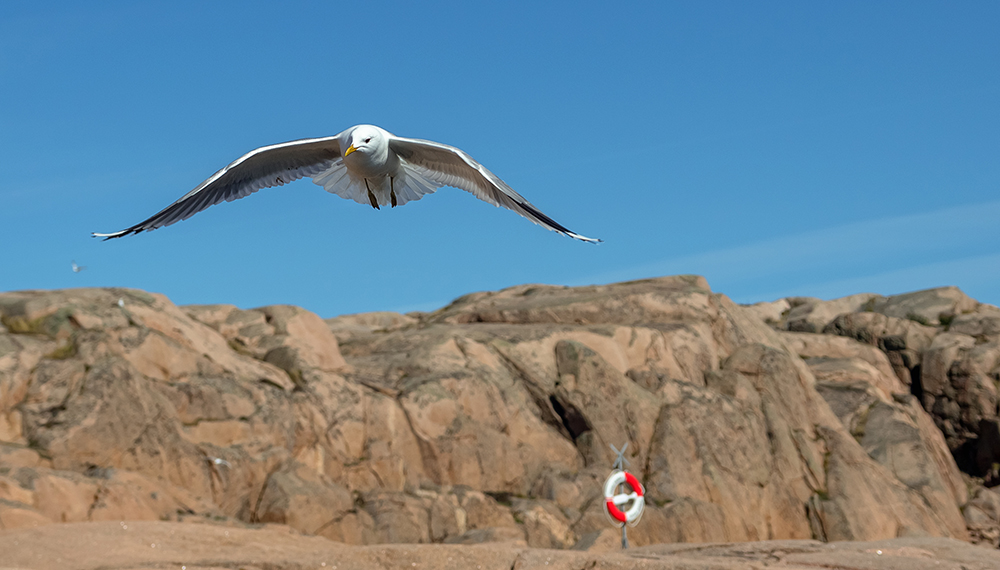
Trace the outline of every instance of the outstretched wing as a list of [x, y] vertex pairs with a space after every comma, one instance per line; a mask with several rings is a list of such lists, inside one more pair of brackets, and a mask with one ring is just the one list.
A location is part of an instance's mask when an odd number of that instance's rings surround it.
[[389, 140], [389, 148], [423, 176], [441, 184], [466, 190], [480, 199], [497, 206], [501, 206], [517, 213], [531, 221], [548, 229], [579, 240], [594, 243], [602, 240], [587, 237], [574, 233], [540, 211], [503, 181], [463, 151], [455, 147], [431, 141], [392, 136]]
[[342, 160], [338, 136], [304, 139], [262, 147], [249, 152], [216, 173], [172, 204], [140, 223], [120, 231], [106, 234], [94, 233], [94, 237], [117, 238], [163, 227], [188, 218], [212, 205], [245, 197], [263, 188], [279, 186], [304, 177], [311, 177], [333, 166]]

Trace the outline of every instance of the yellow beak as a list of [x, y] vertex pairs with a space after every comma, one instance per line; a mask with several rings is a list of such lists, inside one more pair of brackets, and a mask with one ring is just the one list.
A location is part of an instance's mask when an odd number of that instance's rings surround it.
[[352, 144], [346, 151], [344, 155], [344, 157], [348, 156], [349, 155], [357, 150]]

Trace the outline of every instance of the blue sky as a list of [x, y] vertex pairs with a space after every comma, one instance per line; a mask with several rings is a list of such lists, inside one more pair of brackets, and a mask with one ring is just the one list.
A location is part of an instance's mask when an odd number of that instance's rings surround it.
[[[744, 303], [800, 294], [830, 298], [865, 291], [887, 294], [954, 284], [984, 302], [1000, 301], [1000, 2], [563, 2], [444, 3], [364, 2], [13, 2], [0, 3], [0, 291], [121, 285], [164, 293], [177, 303], [231, 303], [244, 308], [279, 303], [301, 305], [323, 316], [374, 310], [431, 310], [462, 294], [526, 283], [582, 285], [681, 273], [702, 273], [714, 289]], [[357, 123], [373, 123], [401, 136], [438, 140], [465, 149], [546, 213], [575, 232], [606, 240], [596, 247], [561, 236], [450, 187], [404, 207], [377, 211], [332, 195], [306, 180], [217, 206], [168, 228], [104, 243], [89, 234], [123, 229], [162, 209], [229, 162], [255, 147], [293, 139], [331, 135]], [[73, 274], [71, 259], [88, 268]]]

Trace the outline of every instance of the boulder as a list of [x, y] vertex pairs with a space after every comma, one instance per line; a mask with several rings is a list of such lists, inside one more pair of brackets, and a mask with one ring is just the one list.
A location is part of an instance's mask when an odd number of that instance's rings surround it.
[[553, 502], [544, 500], [532, 500], [516, 499], [512, 505], [512, 512], [517, 520], [523, 525], [528, 546], [539, 548], [550, 548], [565, 549], [576, 544], [577, 538], [571, 527], [571, 522], [559, 508]]
[[6, 528], [56, 523], [113, 520], [177, 520], [180, 515], [196, 512], [212, 515], [220, 514], [212, 506], [194, 497], [183, 489], [132, 472], [109, 469], [93, 469], [83, 474], [70, 471], [58, 471], [45, 468], [20, 467], [5, 469], [0, 478], [0, 519]]
[[978, 487], [974, 495], [963, 510], [964, 519], [970, 532], [972, 541], [978, 544], [988, 546], [994, 549], [1000, 548], [1000, 491], [983, 487]]
[[816, 299], [797, 299], [798, 303], [788, 311], [784, 318], [784, 330], [813, 333], [822, 331], [833, 319], [842, 314], [859, 312], [877, 303], [883, 299], [880, 295], [868, 293], [862, 293], [827, 301]]
[[998, 404], [997, 379], [1000, 372], [1000, 342], [995, 341], [978, 344], [974, 337], [954, 332], [945, 332], [938, 335], [924, 354], [925, 363], [922, 370], [920, 395], [924, 408], [932, 412], [951, 449], [958, 453], [960, 461], [965, 461], [967, 469], [977, 475], [983, 475], [983, 465], [973, 466], [978, 461], [973, 458], [978, 452], [980, 430], [985, 421], [996, 420]]
[[783, 327], [785, 317], [791, 310], [792, 306], [788, 299], [780, 299], [770, 302], [763, 302], [742, 306], [747, 313], [771, 326], [779, 329]]
[[834, 359], [856, 359], [866, 362], [881, 374], [880, 387], [887, 397], [893, 393], [908, 391], [908, 385], [900, 382], [888, 357], [884, 351], [868, 343], [864, 343], [852, 338], [822, 334], [787, 332], [780, 332], [781, 338], [793, 353], [806, 360], [817, 358]]
[[938, 330], [911, 320], [888, 316], [873, 312], [841, 314], [825, 326], [822, 333], [848, 337], [879, 348], [886, 354], [897, 376], [905, 385], [910, 386], [915, 378], [920, 379], [923, 353], [930, 345]]
[[[308, 533], [323, 536], [343, 542], [361, 544], [365, 543], [364, 531], [369, 529], [358, 529], [354, 517], [347, 519], [352, 523], [348, 529], [341, 528], [348, 515], [357, 513], [352, 496], [346, 489], [301, 465], [293, 462], [285, 465], [269, 475], [258, 497], [251, 517], [253, 522], [276, 523], [285, 524]], [[362, 538], [358, 541], [353, 540], [361, 530]]]
[[951, 332], [969, 335], [974, 337], [980, 342], [1000, 340], [1000, 309], [991, 305], [981, 304], [979, 308], [974, 312], [955, 315], [947, 324], [947, 330]]
[[871, 307], [872, 311], [891, 317], [912, 320], [921, 324], [932, 326], [945, 324], [959, 315], [973, 312], [979, 307], [979, 303], [966, 295], [958, 287], [942, 287], [897, 295], [875, 300]]

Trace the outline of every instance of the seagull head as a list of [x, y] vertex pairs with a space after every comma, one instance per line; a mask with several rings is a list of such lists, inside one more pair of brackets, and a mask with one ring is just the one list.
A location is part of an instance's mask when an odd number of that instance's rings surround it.
[[385, 131], [372, 125], [360, 125], [351, 130], [346, 142], [350, 145], [341, 150], [345, 158], [355, 152], [371, 157], [378, 155], [387, 148], [388, 143]]

